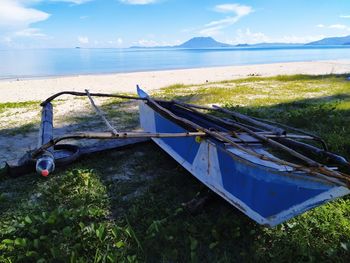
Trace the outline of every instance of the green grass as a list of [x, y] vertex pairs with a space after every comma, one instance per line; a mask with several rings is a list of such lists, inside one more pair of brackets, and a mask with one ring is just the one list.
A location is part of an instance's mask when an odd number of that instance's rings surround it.
[[[101, 154], [84, 159], [68, 168], [59, 170], [46, 180], [33, 174], [16, 179], [4, 178], [0, 179], [0, 261], [11, 262], [193, 262], [350, 262], [350, 199], [346, 197], [314, 209], [272, 229], [258, 225], [218, 197], [214, 197], [197, 215], [190, 214], [182, 205], [195, 197], [206, 195], [209, 190], [155, 145], [147, 144], [128, 149]], [[185, 101], [200, 104], [219, 104], [224, 107], [259, 117], [271, 119], [304, 129], [322, 136], [330, 145], [332, 150], [350, 158], [350, 84], [344, 76], [310, 76], [298, 75], [267, 78], [253, 77], [246, 79], [192, 86], [177, 84], [157, 92], [154, 96]], [[121, 122], [129, 129], [136, 124], [136, 114], [128, 110], [118, 101], [105, 102], [102, 108], [111, 117], [118, 119], [120, 115], [114, 112], [114, 106], [120, 104], [127, 115]]]
[[4, 103], [0, 103], [0, 114], [10, 109], [27, 108], [33, 108], [34, 106], [40, 108], [37, 106], [41, 103], [37, 101], [28, 101], [26, 102], [14, 102]]
[[3, 129], [0, 130], [0, 136], [3, 135], [9, 136], [7, 135], [25, 134], [33, 131], [37, 128], [39, 123], [37, 119], [25, 120], [25, 123], [18, 123], [18, 120], [16, 118], [16, 114], [20, 114], [26, 111], [32, 111], [36, 109], [38, 110], [38, 117], [40, 114], [40, 110], [39, 101], [28, 101], [26, 102], [18, 102], [0, 103], [0, 113], [1, 117], [12, 117], [10, 121], [3, 123], [2, 124]]

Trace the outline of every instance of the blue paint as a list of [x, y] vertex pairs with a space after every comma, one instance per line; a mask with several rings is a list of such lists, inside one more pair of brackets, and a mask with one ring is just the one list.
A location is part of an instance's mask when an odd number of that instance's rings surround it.
[[[207, 156], [206, 152], [201, 152], [201, 158], [194, 166], [194, 162], [200, 149], [200, 144], [196, 142], [194, 137], [182, 137], [180, 138], [167, 138], [157, 139], [156, 142], [163, 142], [158, 144], [196, 177], [218, 194], [240, 207], [244, 213], [259, 223], [274, 226], [294, 216], [295, 216], [335, 198], [349, 193], [349, 191], [345, 191], [337, 186], [320, 180], [312, 180], [309, 176], [291, 172], [281, 172], [249, 161], [249, 155], [245, 158], [236, 156], [228, 151], [222, 143], [211, 138], [209, 139], [217, 150], [217, 160], [216, 154]], [[144, 123], [152, 132], [167, 133], [179, 133], [188, 132], [184, 128], [159, 114], [150, 108], [145, 111], [141, 109], [140, 114], [151, 122], [149, 127]], [[169, 105], [162, 105], [172, 110], [177, 114], [192, 121], [204, 126], [212, 124], [196, 116], [191, 115], [173, 108]], [[211, 178], [207, 178], [207, 173], [202, 171], [208, 171], [209, 163], [206, 162], [212, 162], [214, 167], [211, 171], [219, 174], [210, 174]], [[138, 96], [147, 98], [149, 96], [138, 87]]]
[[144, 98], [145, 99], [149, 97], [147, 93], [142, 90], [139, 86], [139, 85], [136, 86], [137, 89], [137, 93], [140, 98]]
[[[166, 138], [160, 139], [165, 143], [170, 146], [173, 150], [183, 158], [189, 163], [192, 164], [198, 152], [200, 144], [196, 142], [194, 137], [183, 137], [181, 138]], [[179, 133], [188, 132], [188, 131], [170, 121], [163, 117], [159, 114], [155, 112], [155, 117], [156, 131], [162, 133]]]
[[308, 183], [299, 181], [282, 175], [272, 173], [257, 166], [249, 166], [246, 164], [233, 159], [228, 153], [218, 150], [218, 156], [224, 189], [240, 200], [262, 216], [267, 217], [275, 215], [322, 193], [330, 189], [330, 186], [324, 185], [319, 185], [319, 188], [313, 187], [308, 188]]

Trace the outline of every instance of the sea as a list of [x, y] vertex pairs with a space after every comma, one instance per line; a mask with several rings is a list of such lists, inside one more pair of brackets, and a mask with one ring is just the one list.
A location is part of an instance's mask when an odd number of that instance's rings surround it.
[[104, 49], [89, 49], [85, 48], [57, 49], [34, 49], [12, 50], [0, 50], [0, 80], [13, 79], [37, 78], [44, 77], [73, 75], [96, 74], [119, 73], [162, 70], [194, 68], [257, 64], [264, 64], [282, 62], [312, 61], [329, 60], [350, 59], [350, 46], [268, 46], [266, 47], [243, 47], [200, 49], [150, 48]]

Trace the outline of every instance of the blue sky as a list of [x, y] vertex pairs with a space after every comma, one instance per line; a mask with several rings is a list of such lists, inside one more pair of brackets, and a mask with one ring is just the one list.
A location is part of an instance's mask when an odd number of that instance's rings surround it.
[[128, 47], [134, 45], [152, 46], [157, 45], [171, 45], [178, 44], [195, 36], [211, 36], [220, 41], [234, 44], [243, 43], [274, 42], [304, 43], [326, 37], [350, 35], [350, 0], [248, 0], [244, 1], [206, 0], [0, 0], [0, 48], [20, 48], [73, 47], [77, 46], [88, 47]]

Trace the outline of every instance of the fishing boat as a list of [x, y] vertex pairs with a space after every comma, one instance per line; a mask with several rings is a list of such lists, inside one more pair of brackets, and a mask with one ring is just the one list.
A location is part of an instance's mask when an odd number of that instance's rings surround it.
[[[204, 108], [181, 103], [163, 102], [158, 103], [151, 100], [143, 90], [138, 89], [138, 95], [146, 100], [141, 101], [139, 106], [141, 127], [147, 132], [154, 133], [184, 133], [198, 130], [210, 135], [201, 139], [197, 137], [163, 138], [153, 138], [154, 142], [158, 145], [194, 176], [212, 190], [242, 212], [260, 224], [268, 226], [274, 226], [326, 202], [350, 193], [348, 185], [341, 180], [341, 173], [336, 172], [334, 168], [320, 165], [307, 157], [295, 155], [310, 165], [305, 166], [302, 162], [294, 163], [282, 160], [271, 153], [271, 148], [278, 139], [283, 139], [286, 144], [293, 145], [291, 138], [308, 139], [316, 139], [311, 136], [289, 136], [283, 130], [258, 121], [251, 121], [267, 129], [270, 133], [261, 130], [220, 118], [215, 118], [199, 112], [193, 108]], [[329, 157], [341, 164], [348, 165], [347, 161], [342, 157], [329, 153]], [[311, 151], [316, 149], [312, 146], [308, 147], [302, 143], [295, 142], [295, 146]], [[282, 148], [288, 153], [297, 153], [286, 147], [281, 143]], [[236, 113], [233, 115], [243, 118], [247, 117]]]
[[[330, 152], [322, 139], [314, 135], [298, 129], [266, 120], [258, 119], [216, 106], [207, 107], [176, 101], [156, 100], [137, 86], [137, 97], [111, 94], [66, 91], [53, 95], [42, 103], [42, 118], [38, 148], [30, 153], [30, 158], [25, 158], [12, 167], [34, 167], [41, 175], [46, 176], [54, 170], [55, 164], [68, 163], [77, 159], [83, 151], [71, 146], [58, 143], [68, 139], [104, 139], [117, 141], [151, 139], [189, 172], [214, 192], [259, 224], [272, 227], [324, 203], [350, 193], [350, 176], [346, 174], [350, 169], [350, 163], [343, 157]], [[52, 100], [64, 94], [79, 96], [87, 96], [96, 112], [104, 121], [110, 132], [84, 132], [69, 134], [53, 138], [53, 125]], [[93, 101], [93, 97], [113, 97], [139, 100], [140, 125], [143, 131], [122, 132], [113, 127]], [[216, 112], [215, 116], [207, 112]], [[62, 150], [67, 151], [62, 156]]]

